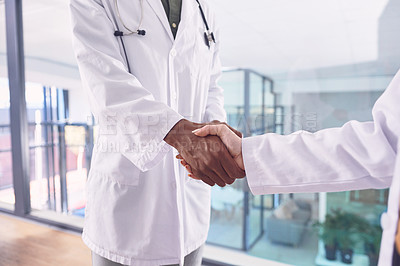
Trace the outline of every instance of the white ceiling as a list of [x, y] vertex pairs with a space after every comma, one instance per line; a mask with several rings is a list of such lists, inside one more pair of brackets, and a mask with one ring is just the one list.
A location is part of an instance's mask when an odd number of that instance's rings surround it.
[[[369, 75], [393, 75], [395, 70], [400, 67], [400, 0], [250, 0], [246, 1], [230, 0], [207, 0], [215, 10], [223, 33], [219, 37], [222, 41], [221, 57], [224, 65], [231, 67], [248, 67], [275, 78], [283, 78], [296, 72], [299, 77], [306, 77], [311, 72], [313, 77], [320, 75], [342, 76]], [[76, 65], [71, 45], [71, 33], [69, 21], [68, 0], [24, 0], [24, 37], [28, 71], [46, 71], [52, 74], [68, 75], [72, 78], [77, 78]], [[0, 68], [0, 75], [4, 77], [5, 53], [5, 40], [4, 3], [0, 3]]]
[[[381, 32], [379, 27], [382, 21], [389, 21], [382, 30], [390, 34], [385, 41], [400, 47], [400, 0], [394, 0], [296, 0], [248, 0], [245, 5], [243, 1], [220, 0], [211, 2], [221, 21], [223, 45], [222, 56], [225, 65], [248, 67], [254, 68], [267, 75], [275, 76], [279, 73], [298, 72], [304, 70], [313, 70], [323, 68], [329, 68], [346, 65], [358, 65], [368, 63], [384, 64], [381, 54], [379, 43]], [[391, 48], [385, 53], [399, 59], [400, 50]], [[400, 68], [400, 60], [398, 60], [396, 66]], [[353, 68], [354, 72], [358, 69]], [[348, 73], [350, 75], [357, 73]]]

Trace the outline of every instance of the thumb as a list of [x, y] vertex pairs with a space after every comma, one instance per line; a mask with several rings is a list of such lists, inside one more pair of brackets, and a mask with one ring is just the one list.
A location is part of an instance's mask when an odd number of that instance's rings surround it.
[[193, 133], [197, 136], [204, 137], [208, 135], [215, 135], [220, 136], [220, 131], [221, 133], [220, 126], [222, 125], [207, 125], [199, 129], [197, 129], [191, 132]]
[[212, 125], [208, 125], [203, 127], [192, 131], [192, 133], [196, 135], [196, 136], [203, 137], [210, 135], [216, 135], [216, 131]]

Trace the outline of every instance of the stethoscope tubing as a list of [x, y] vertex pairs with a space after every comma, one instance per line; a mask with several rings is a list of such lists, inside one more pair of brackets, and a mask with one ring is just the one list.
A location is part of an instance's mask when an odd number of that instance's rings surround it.
[[141, 11], [141, 15], [138, 27], [137, 27], [136, 31], [132, 30], [127, 26], [126, 25], [123, 20], [120, 14], [118, 4], [118, 0], [114, 0], [115, 8], [117, 15], [118, 18], [123, 26], [128, 32], [127, 34], [123, 33], [123, 35], [125, 35], [138, 34], [142, 25], [144, 13], [143, 8], [143, 0], [138, 0], [140, 1]]
[[[115, 10], [116, 10], [117, 16], [123, 26], [128, 32], [129, 33], [124, 33], [120, 31], [119, 30], [116, 22], [116, 29], [113, 35], [120, 38], [126, 61], [127, 64], [128, 72], [131, 73], [131, 70], [129, 62], [125, 45], [122, 37], [135, 34], [144, 36], [146, 32], [145, 31], [140, 29], [142, 25], [144, 15], [143, 6], [143, 0], [138, 0], [140, 1], [141, 11], [141, 15], [140, 19], [139, 24], [136, 31], [131, 29], [125, 24], [119, 11], [118, 2], [118, 0], [114, 0]], [[207, 33], [205, 33], [206, 44], [210, 49], [210, 43], [211, 41], [215, 43], [216, 43], [215, 36], [214, 38], [214, 33], [210, 31], [207, 19], [204, 13], [203, 9], [199, 0], [196, 0], [197, 4], [198, 3], [202, 19], [206, 28]], [[208, 39], [208, 44], [207, 42]]]

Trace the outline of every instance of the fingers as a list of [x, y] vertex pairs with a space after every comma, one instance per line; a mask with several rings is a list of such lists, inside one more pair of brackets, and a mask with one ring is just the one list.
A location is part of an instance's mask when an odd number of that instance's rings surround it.
[[188, 172], [189, 173], [188, 176], [192, 178], [197, 180], [201, 180], [201, 179], [193, 175], [193, 172], [189, 164], [183, 159], [179, 162], [185, 167], [185, 168]]
[[201, 180], [201, 179], [197, 177], [192, 174], [188, 174], [188, 176], [194, 179], [202, 181]]
[[187, 169], [189, 173], [192, 173], [191, 167], [190, 166], [181, 155], [177, 155], [176, 158], [180, 160], [181, 165]]
[[220, 177], [221, 177], [225, 184], [230, 184], [234, 183], [235, 179], [230, 177], [227, 172], [226, 172], [222, 166], [220, 161], [218, 161], [218, 166], [215, 167], [214, 172]]
[[215, 125], [221, 124], [225, 125], [233, 132], [239, 137], [242, 138], [243, 136], [241, 132], [232, 127], [228, 124], [225, 122], [221, 122], [217, 120], [213, 120], [210, 124]]
[[204, 137], [210, 135], [214, 135], [218, 136], [222, 139], [225, 144], [230, 140], [228, 139], [233, 137], [238, 138], [237, 134], [230, 129], [231, 128], [224, 124], [220, 124], [216, 125], [207, 125], [199, 129], [194, 130], [193, 133], [197, 136]]
[[[197, 174], [199, 177], [190, 172], [188, 177], [191, 177], [195, 179], [200, 179], [204, 182], [210, 185], [210, 181], [214, 182], [216, 184], [221, 187], [225, 187], [227, 183], [228, 184], [231, 185], [235, 180], [237, 178], [232, 178], [224, 169], [219, 161], [215, 163], [219, 165], [218, 166], [214, 166], [211, 170], [211, 168], [203, 169], [202, 172], [205, 175]], [[232, 175], [234, 175], [240, 177], [242, 177], [240, 172], [236, 173], [234, 170]], [[229, 156], [228, 160], [232, 160], [232, 157]], [[186, 167], [187, 171], [191, 170], [190, 168]], [[240, 167], [239, 170], [240, 171]]]
[[[209, 177], [210, 180], [214, 182], [219, 186], [223, 187], [227, 184], [231, 184], [235, 181], [233, 179], [229, 178], [229, 177], [222, 167], [216, 171], [216, 172], [208, 170], [207, 172], [206, 170], [205, 176]], [[198, 180], [202, 180], [202, 179], [194, 175], [192, 170], [190, 166], [187, 164], [185, 165], [181, 162], [189, 173], [188, 176], [194, 179]]]
[[217, 132], [215, 128], [216, 125], [207, 125], [203, 127], [195, 130], [192, 132], [197, 136], [204, 137], [208, 135], [217, 135], [216, 132]]
[[191, 167], [190, 166], [181, 155], [176, 156], [177, 159], [180, 159], [180, 162], [182, 166], [186, 168], [186, 171], [187, 169], [189, 173], [192, 173]]
[[195, 135], [199, 136], [216, 135], [220, 138], [227, 148], [230, 153], [232, 157], [237, 157], [240, 155], [241, 151], [241, 143], [242, 139], [230, 129], [227, 125], [223, 124], [219, 124], [215, 125], [208, 125], [200, 129], [196, 130], [193, 131]]
[[[186, 168], [192, 178], [200, 179], [204, 182], [211, 186], [216, 185], [223, 187], [227, 184], [232, 184], [237, 177], [244, 177], [244, 172], [236, 164], [224, 143], [229, 146], [232, 138], [240, 140], [234, 132], [229, 129], [225, 124], [217, 124], [215, 125], [207, 125], [198, 130], [194, 131], [194, 135], [188, 136], [191, 146], [186, 147], [182, 146], [178, 149], [181, 154], [177, 155], [176, 158], [180, 160], [182, 165]], [[195, 135], [215, 135], [204, 138], [198, 138]], [[226, 142], [222, 142], [225, 138]]]
[[201, 179], [197, 177], [192, 174], [188, 174], [189, 177], [196, 180], [203, 181]]
[[222, 135], [227, 133], [227, 131], [225, 131], [230, 129], [225, 125], [223, 124], [217, 124], [215, 125], [207, 125], [199, 129], [194, 130], [193, 133], [198, 136], [204, 137], [208, 135], [215, 135], [221, 137]]
[[193, 173], [191, 168], [190, 165], [186, 164], [186, 165], [182, 162], [181, 162], [189, 173], [192, 174]]
[[197, 171], [194, 174], [194, 176], [198, 178], [204, 182], [205, 183], [211, 186], [214, 186], [216, 183], [207, 176]]
[[193, 172], [189, 164], [186, 163], [186, 161], [182, 160], [181, 163], [185, 168], [188, 172], [189, 173], [188, 176], [192, 178], [197, 180], [201, 180], [201, 179], [193, 175]]
[[204, 169], [203, 171], [206, 176], [208, 177], [218, 185], [218, 186], [223, 187], [227, 184], [226, 183], [223, 179], [223, 177], [217, 175], [214, 171], [215, 170], [208, 169]]
[[[223, 187], [227, 184], [232, 184], [234, 181], [234, 179], [231, 179], [228, 175], [224, 170], [220, 164], [219, 167], [218, 167], [213, 171], [209, 169], [203, 170], [204, 176], [208, 178], [219, 186]], [[181, 163], [185, 168], [188, 172], [190, 177], [197, 180], [202, 180], [202, 179], [194, 175], [192, 169], [188, 163], [183, 159], [182, 158], [180, 163]]]
[[196, 180], [201, 180], [201, 179], [193, 175], [193, 172], [190, 166], [183, 158], [179, 153], [176, 157], [176, 158], [181, 160], [180, 162], [182, 165], [188, 172], [189, 173], [188, 176]]
[[[232, 157], [223, 143], [219, 137], [210, 136], [205, 139], [211, 148], [209, 148], [210, 153], [209, 155], [203, 154], [203, 156], [208, 156], [203, 158], [204, 163], [200, 165], [199, 171], [209, 177], [209, 178], [223, 188], [227, 184], [232, 184], [235, 180], [236, 176], [232, 175], [225, 171], [221, 161], [227, 161], [225, 160], [231, 161], [235, 164]], [[231, 131], [227, 127], [222, 125], [221, 127], [227, 129], [225, 130]]]
[[182, 166], [186, 167], [187, 166], [191, 166], [183, 159], [179, 162], [183, 165]]
[[[225, 171], [224, 167], [221, 161], [232, 160], [232, 156], [227, 152], [226, 147], [222, 143], [220, 139], [214, 137], [217, 143], [213, 145], [214, 147], [218, 146], [218, 150], [219, 154], [215, 155], [214, 159], [210, 159], [208, 156], [208, 162], [194, 172], [190, 165], [186, 161], [180, 154], [175, 157], [181, 160], [180, 162], [184, 168], [185, 167], [189, 174], [189, 177], [202, 181], [212, 186], [216, 184], [221, 187], [223, 187], [227, 184], [232, 184], [237, 176], [242, 177], [238, 174], [234, 170], [230, 172]], [[227, 129], [229, 132], [229, 129], [225, 126], [221, 126]], [[228, 163], [224, 165], [229, 165]], [[232, 132], [229, 133], [233, 134]]]
[[[240, 168], [233, 158], [229, 156], [227, 158], [225, 155], [224, 160], [221, 160], [221, 164], [223, 168], [226, 172], [231, 178], [243, 178], [245, 175], [245, 171]], [[227, 153], [229, 152], [227, 151], [226, 151]]]

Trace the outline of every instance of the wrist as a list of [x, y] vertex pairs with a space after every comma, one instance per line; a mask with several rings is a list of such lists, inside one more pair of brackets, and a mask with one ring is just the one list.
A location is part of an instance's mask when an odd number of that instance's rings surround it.
[[198, 124], [196, 124], [190, 121], [185, 119], [180, 119], [168, 133], [165, 137], [164, 141], [178, 150], [183, 142], [184, 139], [187, 138], [188, 134], [193, 134], [192, 131], [198, 128], [200, 128], [204, 125]]
[[174, 125], [164, 138], [164, 141], [170, 145], [174, 147], [177, 143], [177, 133], [182, 130], [181, 129], [184, 123], [186, 123], [187, 120], [183, 119], [181, 119]]

